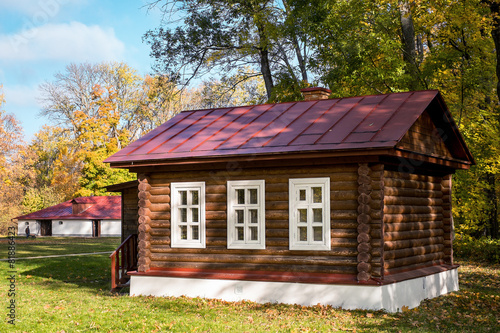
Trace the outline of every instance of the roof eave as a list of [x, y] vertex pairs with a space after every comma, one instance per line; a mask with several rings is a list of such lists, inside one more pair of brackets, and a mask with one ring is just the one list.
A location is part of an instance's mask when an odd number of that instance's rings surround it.
[[157, 159], [116, 162], [111, 162], [110, 166], [114, 168], [126, 168], [128, 169], [142, 167], [183, 165], [202, 164], [233, 161], [251, 161], [255, 162], [259, 161], [280, 160], [286, 157], [287, 159], [310, 158], [339, 157], [364, 156], [376, 156], [385, 154], [389, 154], [392, 147], [349, 149], [344, 150], [314, 151], [280, 152], [276, 152], [264, 154], [239, 154], [225, 155], [205, 156], [187, 157], [183, 158]]
[[379, 147], [377, 148], [371, 148], [340, 150], [321, 151], [281, 152], [258, 155], [250, 154], [216, 156], [204, 156], [173, 159], [133, 161], [118, 163], [112, 163], [110, 167], [131, 169], [144, 167], [165, 166], [199, 165], [217, 163], [236, 162], [240, 162], [244, 161], [253, 162], [281, 160], [285, 158], [289, 160], [296, 159], [307, 159], [337, 157], [337, 158], [348, 157], [365, 157], [390, 156], [407, 159], [424, 161], [429, 163], [441, 165], [455, 169], [469, 169], [473, 162], [450, 158], [436, 155], [419, 153], [394, 147]]

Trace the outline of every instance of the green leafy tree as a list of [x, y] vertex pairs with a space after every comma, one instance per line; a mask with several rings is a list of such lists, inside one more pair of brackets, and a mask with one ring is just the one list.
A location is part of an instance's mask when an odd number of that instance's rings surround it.
[[28, 188], [23, 198], [22, 203], [23, 214], [27, 214], [33, 212], [55, 205], [60, 203], [65, 200], [62, 197], [60, 191], [59, 193], [55, 187], [44, 186], [39, 188], [33, 187]]
[[[146, 33], [144, 38], [151, 46], [151, 54], [156, 60], [155, 69], [160, 73], [164, 73], [176, 81], [187, 85], [192, 80], [216, 71], [222, 75], [221, 81], [228, 81], [230, 77], [234, 76], [237, 69], [249, 66], [262, 77], [266, 90], [267, 97], [271, 98], [277, 74], [285, 72], [297, 81], [302, 80], [307, 81], [305, 36], [298, 33], [298, 22], [291, 18], [291, 9], [287, 1], [257, 0], [247, 1], [225, 0], [174, 0], [172, 1], [154, 1], [150, 6], [160, 6], [166, 15], [163, 26]], [[182, 23], [175, 22], [177, 17], [183, 17]], [[177, 28], [173, 29], [168, 26], [177, 23]], [[247, 75], [247, 78], [255, 77], [253, 73]], [[290, 28], [293, 23], [295, 29]]]
[[419, 89], [440, 89], [478, 164], [467, 172], [458, 172], [454, 183], [455, 219], [458, 230], [478, 234], [485, 233], [498, 238], [499, 146], [500, 128], [499, 124], [497, 88], [498, 78], [495, 74], [500, 65], [498, 59], [499, 3], [495, 1], [466, 0], [462, 1], [440, 0], [413, 1], [403, 0], [351, 1], [329, 0], [317, 0], [309, 2], [290, 1], [294, 16], [302, 23], [303, 31], [308, 35], [309, 45], [313, 52], [309, 58], [308, 66], [322, 84], [328, 86], [336, 97], [414, 90]]

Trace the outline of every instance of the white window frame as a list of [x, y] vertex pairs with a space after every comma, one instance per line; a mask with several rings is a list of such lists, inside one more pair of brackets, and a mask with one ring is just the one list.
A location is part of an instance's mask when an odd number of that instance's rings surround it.
[[[331, 250], [330, 217], [330, 177], [323, 177], [321, 178], [307, 178], [289, 179], [289, 250]], [[312, 221], [314, 215], [312, 210], [316, 208], [322, 208], [322, 241], [314, 241], [313, 226], [319, 226], [319, 224]], [[322, 203], [317, 203], [312, 202], [312, 187], [322, 187]], [[299, 241], [299, 223], [301, 227], [307, 226], [307, 241]], [[305, 224], [299, 222], [299, 209], [307, 209], [307, 221]], [[300, 200], [300, 190], [306, 190], [306, 200]]]
[[[242, 181], [227, 181], [227, 245], [228, 249], [265, 249], [265, 180], [246, 180]], [[237, 233], [237, 210], [243, 210], [243, 225], [239, 226], [244, 228], [243, 231], [244, 233], [243, 240], [238, 240]], [[252, 204], [248, 202], [249, 198], [248, 190], [257, 188], [257, 204]], [[243, 190], [245, 191], [245, 204], [239, 204], [237, 198], [236, 190]], [[250, 210], [257, 210], [257, 225], [250, 224]], [[250, 240], [251, 234], [250, 228], [257, 227], [257, 240]]]
[[[206, 239], [205, 202], [205, 182], [181, 182], [177, 183], [171, 183], [171, 248], [206, 248]], [[192, 205], [192, 197], [189, 195], [190, 191], [199, 191], [198, 196], [198, 205]], [[187, 205], [182, 205], [179, 193], [181, 191], [187, 191]], [[198, 208], [199, 222], [192, 222], [192, 208]], [[187, 222], [180, 222], [181, 216], [180, 209], [186, 208]], [[181, 239], [181, 226], [187, 226], [187, 239]], [[199, 239], [192, 239], [193, 234], [192, 227], [198, 225], [198, 231]]]

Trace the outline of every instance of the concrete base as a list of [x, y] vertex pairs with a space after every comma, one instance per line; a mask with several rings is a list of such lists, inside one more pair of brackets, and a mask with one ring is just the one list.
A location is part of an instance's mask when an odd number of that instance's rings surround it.
[[320, 304], [347, 309], [360, 309], [379, 310], [383, 309], [389, 312], [399, 312], [404, 307], [413, 308], [419, 306], [422, 300], [436, 297], [459, 289], [458, 282], [458, 271], [456, 268], [451, 270], [413, 279], [380, 286], [316, 284], [277, 282], [202, 279], [152, 276], [131, 276], [130, 295], [172, 296], [176, 297], [181, 296], [211, 298], [233, 301], [248, 300], [260, 303], [276, 303], [297, 304], [309, 306]]

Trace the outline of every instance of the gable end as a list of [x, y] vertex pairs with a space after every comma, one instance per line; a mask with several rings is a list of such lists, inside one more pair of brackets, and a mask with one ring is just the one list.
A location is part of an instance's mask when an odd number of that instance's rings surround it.
[[453, 158], [453, 156], [448, 148], [442, 138], [443, 130], [439, 130], [434, 124], [428, 112], [426, 110], [417, 120], [403, 137], [398, 144], [397, 147], [398, 148], [427, 155], [443, 157], [444, 158]]

